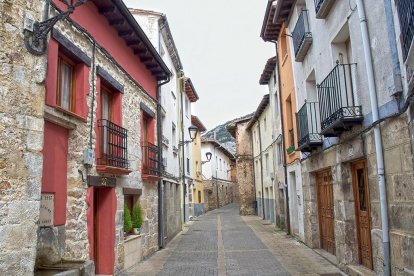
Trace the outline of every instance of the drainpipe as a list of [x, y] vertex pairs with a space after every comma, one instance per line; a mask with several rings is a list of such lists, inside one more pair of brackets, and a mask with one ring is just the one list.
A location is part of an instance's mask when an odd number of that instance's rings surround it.
[[391, 87], [392, 91], [392, 95], [400, 94], [403, 90], [402, 86], [401, 71], [397, 48], [395, 28], [391, 0], [384, 0], [384, 7], [386, 19], [388, 39], [391, 53], [391, 57], [393, 72], [393, 87]]
[[258, 126], [259, 144], [260, 160], [261, 178], [261, 182], [262, 200], [262, 204], [263, 220], [265, 220], [265, 213], [264, 192], [264, 188], [263, 177], [264, 179], [263, 170], [263, 162], [262, 149], [261, 132], [260, 124], [260, 120], [258, 118]]
[[[384, 157], [383, 157], [380, 125], [378, 124], [374, 126], [374, 133], [376, 156], [377, 165], [378, 183], [380, 195], [381, 220], [382, 224], [383, 247], [384, 255], [384, 260], [383, 267], [385, 276], [389, 276], [391, 271], [390, 262], [390, 245], [389, 238], [388, 215], [388, 210], [385, 178], [384, 171]], [[368, 81], [369, 93], [373, 119], [373, 124], [379, 120], [379, 115], [376, 89], [375, 85], [371, 52], [369, 38], [367, 22], [364, 5], [362, 0], [356, 0], [358, 12], [360, 19], [360, 23], [366, 66]]]
[[[254, 143], [252, 135], [250, 134], [251, 138], [250, 140], [251, 142], [251, 147], [252, 153], [251, 157], [253, 168], [253, 173], [252, 171], [253, 177], [254, 195], [254, 199], [256, 203], [256, 207], [254, 211], [256, 215], [257, 206], [257, 202], [256, 187], [256, 175], [254, 167], [255, 165], [254, 154], [253, 150], [254, 146]], [[250, 133], [251, 133], [251, 129], [250, 128]]]
[[[286, 211], [286, 220], [287, 234], [289, 235], [291, 234], [290, 219], [289, 197], [288, 179], [286, 159], [285, 146], [285, 131], [283, 121], [284, 123], [283, 108], [282, 99], [281, 95], [280, 70], [280, 65], [277, 58], [276, 63], [277, 61], [277, 74], [279, 93], [279, 98], [280, 112], [282, 131], [282, 136], [283, 162], [285, 182], [284, 187], [285, 185], [285, 189]], [[276, 54], [276, 56], [278, 56], [277, 47], [277, 41], [269, 41], [275, 44]]]
[[180, 83], [179, 84], [179, 89], [181, 97], [181, 106], [180, 110], [181, 116], [181, 136], [182, 146], [181, 144], [182, 150], [182, 185], [183, 193], [182, 191], [183, 199], [183, 224], [185, 224], [185, 219], [186, 215], [185, 208], [186, 186], [185, 181], [185, 152], [184, 145], [185, 147], [184, 140], [185, 142], [184, 131], [184, 100], [185, 82], [184, 77], [185, 77], [183, 72], [181, 72], [181, 76], [179, 79]]
[[[161, 98], [162, 100], [161, 86], [162, 86], [170, 82], [170, 77], [168, 74], [167, 80], [158, 84], [157, 85], [158, 96], [157, 107], [157, 142], [159, 150], [158, 159], [160, 177], [163, 175], [164, 169], [162, 163], [162, 123], [161, 116], [162, 118], [161, 109]], [[158, 183], [158, 232], [159, 248], [164, 248], [165, 244], [164, 243], [164, 203], [164, 191], [163, 180], [161, 179]]]

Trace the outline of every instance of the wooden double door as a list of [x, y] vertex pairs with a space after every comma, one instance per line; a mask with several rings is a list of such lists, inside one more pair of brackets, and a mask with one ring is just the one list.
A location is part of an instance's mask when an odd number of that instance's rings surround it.
[[356, 221], [358, 241], [359, 259], [359, 263], [371, 269], [373, 268], [372, 255], [371, 231], [370, 203], [368, 182], [366, 161], [362, 160], [352, 164], [352, 170], [353, 186], [355, 207]]
[[323, 171], [319, 172], [316, 177], [317, 181], [317, 191], [318, 203], [319, 223], [321, 248], [334, 255], [336, 254], [335, 236], [334, 229], [334, 206], [333, 187], [332, 174], [330, 169]]

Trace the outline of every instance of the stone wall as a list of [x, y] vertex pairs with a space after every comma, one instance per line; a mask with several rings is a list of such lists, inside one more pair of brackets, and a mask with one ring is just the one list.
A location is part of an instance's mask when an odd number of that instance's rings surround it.
[[226, 181], [218, 179], [211, 180], [203, 180], [203, 185], [205, 193], [205, 211], [208, 211], [225, 206], [233, 202], [233, 194], [232, 192], [234, 184], [233, 182]]
[[[320, 241], [316, 176], [315, 172], [324, 169], [331, 169], [333, 179], [335, 227], [336, 257], [343, 269], [347, 272], [347, 265], [359, 265], [357, 231], [351, 165], [354, 160], [366, 159], [368, 168], [368, 180], [370, 189], [369, 193], [371, 205], [371, 233], [373, 260], [374, 269], [376, 274], [382, 274], [383, 253], [380, 204], [374, 139], [372, 129], [365, 134], [316, 155], [303, 162], [302, 171], [305, 214], [304, 218], [305, 230], [305, 241], [311, 248], [320, 248]], [[413, 173], [413, 157], [406, 115], [402, 115], [396, 118], [391, 119], [381, 124], [387, 193], [391, 247], [391, 259], [392, 271], [397, 275], [404, 273], [404, 269], [413, 270], [414, 257], [413, 253], [414, 225], [410, 222], [414, 221], [413, 210], [414, 196], [412, 186], [414, 182]]]
[[241, 215], [253, 215], [256, 211], [253, 207], [253, 203], [255, 200], [254, 177], [253, 160], [252, 156], [251, 139], [251, 133], [245, 130], [249, 121], [241, 123], [236, 124], [235, 136], [236, 140], [236, 163], [237, 177], [238, 197]]
[[37, 239], [36, 230], [39, 216], [40, 196], [43, 157], [41, 152], [43, 147], [43, 115], [45, 88], [44, 84], [45, 76], [46, 60], [45, 56], [34, 56], [25, 49], [23, 38], [23, 25], [25, 17], [37, 20], [42, 20], [44, 1], [26, 1], [20, 0], [10, 1], [0, 1], [0, 142], [0, 275], [32, 275], [34, 269]]

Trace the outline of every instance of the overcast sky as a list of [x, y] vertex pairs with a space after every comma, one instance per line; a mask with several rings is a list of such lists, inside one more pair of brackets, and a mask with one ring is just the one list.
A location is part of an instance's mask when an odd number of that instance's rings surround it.
[[157, 11], [166, 14], [186, 75], [191, 78], [200, 99], [193, 107], [192, 113], [198, 116], [208, 129], [212, 128], [231, 119], [253, 112], [257, 107], [263, 95], [268, 93], [267, 87], [258, 85], [259, 79], [268, 58], [275, 54], [274, 45], [270, 43], [265, 43], [259, 36], [267, 2], [266, 0], [211, 0], [207, 1], [195, 0], [123, 0], [128, 7]]

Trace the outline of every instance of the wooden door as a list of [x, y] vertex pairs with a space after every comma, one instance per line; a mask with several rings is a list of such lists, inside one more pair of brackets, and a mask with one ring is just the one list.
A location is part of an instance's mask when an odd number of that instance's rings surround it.
[[336, 254], [335, 238], [334, 229], [334, 207], [333, 190], [333, 186], [331, 170], [330, 169], [317, 174], [318, 205], [319, 217], [320, 238], [321, 242], [321, 248], [334, 255]]
[[362, 160], [357, 162], [352, 165], [353, 185], [356, 217], [357, 233], [358, 239], [359, 259], [359, 263], [371, 269], [373, 268], [372, 256], [371, 233], [370, 201], [369, 196], [369, 192], [366, 161]]

